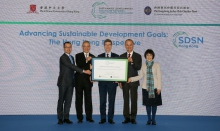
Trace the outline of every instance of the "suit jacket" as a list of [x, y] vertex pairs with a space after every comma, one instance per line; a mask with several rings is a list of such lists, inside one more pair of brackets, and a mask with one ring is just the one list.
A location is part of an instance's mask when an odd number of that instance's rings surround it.
[[[99, 81], [98, 84], [98, 86], [103, 86], [107, 84], [110, 86], [117, 86], [118, 84], [114, 82], [108, 81]], [[110, 54], [111, 58], [113, 58], [119, 57], [119, 55], [111, 52], [111, 56]], [[101, 53], [103, 54], [98, 55], [98, 57], [105, 57], [105, 53]]]
[[[78, 67], [83, 69], [84, 70], [90, 70], [90, 64], [92, 64], [91, 61], [93, 60], [91, 60], [86, 63], [86, 59], [84, 53], [85, 52], [80, 52], [82, 53], [79, 53], [75, 55], [76, 61], [76, 63]], [[91, 84], [92, 87], [93, 85], [93, 83], [91, 83], [89, 78], [90, 76], [90, 75], [82, 73], [82, 74], [77, 72], [76, 75], [76, 80], [75, 78], [76, 82], [76, 86], [79, 87], [85, 84]], [[95, 57], [93, 54], [89, 53], [89, 56], [94, 57]]]
[[[70, 60], [70, 59], [67, 54], [64, 53], [60, 58], [60, 62], [59, 60], [60, 66], [60, 70], [58, 79], [57, 86], [73, 86], [73, 87], [75, 86], [73, 76], [76, 70], [78, 73], [82, 73], [83, 71], [83, 70], [76, 66], [75, 67], [75, 63], [72, 64]], [[71, 56], [73, 60], [74, 62], [74, 58]]]
[[[159, 63], [157, 63], [155, 62], [152, 67], [152, 71], [154, 79], [154, 88], [156, 88], [161, 90], [162, 86], [162, 79], [160, 67]], [[146, 87], [147, 82], [146, 79], [147, 75], [146, 72], [147, 74], [146, 69], [147, 69], [146, 64], [142, 64], [142, 66], [138, 76], [134, 77], [131, 77], [132, 81], [133, 83], [133, 81], [137, 81], [141, 79], [142, 77], [143, 79], [141, 86], [143, 89], [147, 89], [147, 85]]]
[[[128, 78], [133, 77], [138, 75], [138, 70], [139, 70], [141, 69], [142, 61], [141, 55], [133, 51], [132, 57], [133, 61], [133, 63], [129, 62], [128, 63]], [[129, 83], [131, 87], [132, 86], [138, 86], [140, 85], [139, 81], [135, 81], [137, 82], [133, 82]], [[125, 58], [127, 58], [127, 52], [124, 52], [126, 53], [120, 55], [120, 57]], [[129, 84], [125, 82], [122, 82], [123, 87], [125, 84]]]

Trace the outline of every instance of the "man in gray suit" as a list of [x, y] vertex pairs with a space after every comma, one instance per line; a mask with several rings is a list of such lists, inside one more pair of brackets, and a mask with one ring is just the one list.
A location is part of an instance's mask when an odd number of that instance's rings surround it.
[[[127, 82], [120, 83], [120, 87], [121, 87], [123, 91], [124, 105], [123, 109], [123, 113], [125, 120], [121, 123], [125, 124], [131, 122], [132, 124], [136, 124], [137, 106], [137, 90], [139, 85], [140, 85], [139, 81], [135, 81], [137, 82], [129, 83], [125, 83]], [[141, 69], [142, 61], [141, 55], [133, 51], [134, 45], [133, 40], [129, 39], [128, 38], [125, 42], [125, 47], [127, 51], [123, 54], [120, 55], [120, 57], [129, 59], [128, 60], [128, 78], [133, 77], [138, 75], [138, 70], [140, 70]], [[131, 109], [130, 111], [129, 101], [129, 97], [131, 97]]]
[[[75, 71], [82, 73], [91, 74], [91, 71], [89, 70], [84, 70], [76, 66], [75, 65], [74, 59], [72, 55], [70, 55], [70, 54], [72, 50], [72, 44], [69, 42], [65, 42], [63, 45], [64, 49], [64, 53], [60, 58], [60, 70], [57, 84], [59, 91], [59, 95], [57, 107], [57, 112], [58, 124], [63, 124], [63, 122], [68, 124], [72, 124], [72, 121], [69, 120], [69, 113], [71, 105], [73, 92], [73, 88], [75, 85], [75, 77], [74, 75]], [[64, 117], [64, 121], [63, 119]]]

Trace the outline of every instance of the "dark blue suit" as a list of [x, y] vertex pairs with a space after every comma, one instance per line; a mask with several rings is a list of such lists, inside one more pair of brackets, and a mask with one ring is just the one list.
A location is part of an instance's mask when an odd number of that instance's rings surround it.
[[[113, 119], [114, 115], [114, 111], [115, 101], [116, 91], [118, 84], [114, 82], [108, 81], [99, 81], [98, 84], [99, 88], [100, 102], [100, 109], [101, 119], [106, 119], [106, 107], [107, 93], [108, 95], [108, 104], [109, 102], [108, 109], [108, 119]], [[110, 57], [118, 57], [120, 56], [114, 53], [111, 53]], [[99, 57], [106, 57], [106, 55], [107, 54], [103, 53], [99, 55], [97, 56]]]
[[[63, 119], [64, 116], [64, 119], [69, 119], [69, 113], [71, 105], [73, 92], [73, 87], [75, 86], [75, 82], [73, 76], [74, 76], [74, 72], [76, 71], [82, 74], [83, 70], [75, 66], [74, 60], [75, 59], [71, 56], [73, 60], [73, 64], [72, 64], [70, 59], [68, 55], [64, 53], [60, 58], [60, 70], [57, 85], [59, 88], [59, 95], [57, 107], [57, 115], [58, 119]], [[64, 105], [64, 110], [63, 108]]]

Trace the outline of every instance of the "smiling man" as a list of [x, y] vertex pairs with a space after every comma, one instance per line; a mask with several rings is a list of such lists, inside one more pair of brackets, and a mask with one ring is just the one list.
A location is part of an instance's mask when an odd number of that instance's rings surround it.
[[[59, 91], [59, 95], [57, 107], [57, 110], [58, 124], [63, 124], [63, 122], [68, 124], [72, 124], [73, 122], [69, 120], [69, 113], [71, 105], [73, 92], [73, 88], [75, 85], [75, 71], [81, 74], [91, 74], [90, 70], [84, 70], [76, 66], [75, 65], [74, 59], [72, 55], [70, 55], [72, 51], [72, 44], [69, 42], [65, 42], [63, 45], [64, 50], [64, 54], [60, 57], [60, 63], [59, 61], [60, 66], [60, 70], [57, 84]], [[64, 121], [63, 119], [64, 117]]]
[[[106, 109], [107, 95], [108, 93], [108, 121], [110, 124], [114, 124], [115, 122], [113, 121], [114, 113], [115, 102], [116, 90], [118, 85], [119, 84], [111, 81], [99, 81], [98, 85], [99, 87], [100, 105], [100, 111], [101, 119], [99, 123], [100, 124], [102, 124], [106, 122]], [[112, 41], [110, 39], [106, 39], [104, 42], [104, 46], [105, 52], [97, 56], [100, 57], [104, 57], [108, 58], [119, 57], [119, 55], [112, 52], [111, 53], [112, 47]]]
[[[90, 122], [94, 122], [93, 118], [92, 117], [93, 110], [92, 103], [92, 88], [93, 84], [90, 79], [90, 75], [86, 74], [76, 73], [76, 96], [75, 103], [76, 111], [77, 115], [78, 123], [82, 123], [83, 121], [83, 95], [85, 103], [84, 104], [85, 106], [86, 120]], [[76, 62], [77, 66], [85, 70], [90, 70], [91, 61], [93, 57], [95, 57], [94, 55], [90, 53], [91, 46], [89, 41], [84, 41], [82, 45], [82, 48], [83, 52], [76, 54]]]
[[[127, 82], [120, 83], [120, 87], [121, 87], [123, 91], [124, 105], [123, 109], [123, 113], [125, 120], [121, 123], [125, 124], [131, 122], [132, 124], [136, 124], [137, 106], [137, 91], [139, 84], [140, 86], [139, 81], [135, 81], [137, 82], [129, 83], [125, 83]], [[127, 51], [123, 54], [120, 55], [120, 57], [129, 59], [128, 60], [128, 78], [133, 77], [138, 75], [138, 70], [140, 70], [141, 69], [142, 61], [141, 55], [133, 51], [134, 45], [133, 40], [129, 39], [128, 38], [125, 42], [125, 47]], [[131, 98], [131, 108], [129, 105], [129, 98]]]

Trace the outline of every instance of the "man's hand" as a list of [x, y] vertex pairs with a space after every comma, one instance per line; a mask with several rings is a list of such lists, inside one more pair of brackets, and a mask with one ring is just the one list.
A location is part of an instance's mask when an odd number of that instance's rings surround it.
[[128, 62], [134, 63], [133, 62], [133, 61], [132, 57], [128, 57]]
[[130, 77], [127, 82], [128, 83], [132, 82], [132, 79]]
[[83, 70], [83, 73], [90, 75], [91, 75], [91, 71], [89, 70]]
[[93, 83], [91, 76], [89, 78], [91, 83]]
[[86, 62], [90, 61], [92, 58], [91, 56], [90, 56], [86, 58]]
[[119, 86], [122, 90], [122, 84], [120, 83], [118, 83]]
[[90, 63], [90, 71], [92, 69], [92, 65]]

